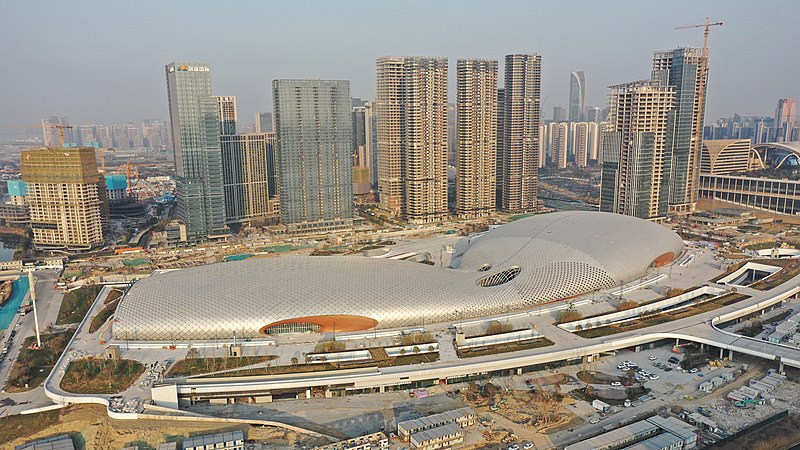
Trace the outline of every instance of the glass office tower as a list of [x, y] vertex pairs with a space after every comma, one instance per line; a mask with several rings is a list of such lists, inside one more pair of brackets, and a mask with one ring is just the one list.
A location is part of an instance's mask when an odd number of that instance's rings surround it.
[[225, 219], [225, 204], [223, 188], [222, 159], [220, 144], [220, 119], [218, 102], [211, 94], [211, 81], [209, 65], [204, 63], [186, 62], [173, 62], [165, 66], [176, 172], [176, 192], [178, 211], [178, 220], [185, 229], [186, 242], [197, 242], [228, 234]]

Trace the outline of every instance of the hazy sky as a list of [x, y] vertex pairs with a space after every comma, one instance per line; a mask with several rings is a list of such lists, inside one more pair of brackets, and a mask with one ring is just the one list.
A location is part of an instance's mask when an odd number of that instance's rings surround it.
[[140, 122], [144, 118], [162, 119], [168, 117], [164, 65], [172, 60], [193, 60], [211, 63], [214, 95], [237, 95], [240, 119], [245, 126], [253, 121], [253, 112], [271, 110], [270, 80], [277, 78], [349, 79], [353, 97], [373, 98], [375, 57], [386, 55], [444, 56], [450, 59], [451, 93], [454, 89], [455, 59], [469, 57], [502, 59], [506, 53], [535, 52], [543, 56], [543, 110], [549, 119], [553, 106], [567, 106], [570, 70], [582, 70], [586, 72], [587, 106], [604, 106], [609, 85], [649, 77], [652, 51], [684, 46], [702, 46], [702, 29], [674, 30], [674, 26], [701, 23], [707, 15], [726, 24], [712, 29], [710, 81], [706, 122], [735, 113], [773, 115], [778, 97], [800, 97], [800, 58], [796, 57], [800, 36], [800, 1], [681, 0], [657, 1], [348, 1], [344, 0], [312, 1], [49, 1], [1, 0], [0, 11], [0, 125], [39, 123], [41, 118], [56, 114], [68, 116], [72, 124]]

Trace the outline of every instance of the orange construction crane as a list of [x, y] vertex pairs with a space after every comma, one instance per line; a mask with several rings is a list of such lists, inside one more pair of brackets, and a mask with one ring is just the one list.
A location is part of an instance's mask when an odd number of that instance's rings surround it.
[[[711, 22], [707, 16], [704, 24], [691, 25], [675, 27], [677, 29], [704, 28], [704, 39], [703, 52], [700, 67], [700, 83], [698, 95], [699, 105], [704, 110], [705, 106], [705, 94], [707, 79], [709, 55], [709, 49], [708, 42], [711, 26], [723, 26], [723, 22]], [[693, 160], [696, 174], [697, 172], [696, 168], [700, 165], [700, 144], [703, 134], [703, 121], [704, 111], [701, 114], [697, 114], [696, 125]], [[691, 181], [693, 185], [691, 201], [694, 203], [695, 189], [697, 185], [697, 179]]]
[[112, 147], [108, 147], [110, 148], [98, 148], [100, 155], [102, 173], [104, 174], [106, 173], [105, 158], [105, 152], [108, 151], [116, 153], [116, 149]]
[[54, 128], [58, 130], [58, 134], [60, 143], [60, 147], [64, 148], [65, 139], [63, 129], [73, 129], [74, 127], [70, 125], [42, 123], [38, 125], [13, 125], [9, 127], [14, 128], [43, 128], [41, 129], [50, 128]]

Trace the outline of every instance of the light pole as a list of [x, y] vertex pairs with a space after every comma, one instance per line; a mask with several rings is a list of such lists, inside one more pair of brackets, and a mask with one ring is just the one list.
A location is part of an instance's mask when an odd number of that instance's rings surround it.
[[36, 347], [37, 349], [42, 347], [40, 336], [40, 334], [36, 304], [35, 279], [33, 275], [33, 270], [28, 271], [29, 288], [31, 297], [31, 301], [33, 308], [35, 326], [36, 338], [37, 342]]

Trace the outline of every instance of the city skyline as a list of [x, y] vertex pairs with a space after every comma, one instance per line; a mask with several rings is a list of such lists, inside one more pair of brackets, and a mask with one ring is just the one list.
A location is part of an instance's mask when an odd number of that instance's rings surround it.
[[[647, 10], [638, 12], [609, 5], [584, 5], [585, 14], [575, 17], [562, 6], [530, 6], [508, 1], [498, 7], [514, 7], [523, 13], [494, 24], [504, 33], [471, 36], [451, 26], [433, 27], [434, 17], [447, 17], [446, 23], [493, 23], [475, 3], [445, 3], [424, 6], [427, 12], [414, 27], [409, 39], [363, 39], [363, 35], [389, 33], [414, 9], [366, 3], [350, 3], [346, 6], [311, 3], [309, 8], [288, 4], [264, 6], [255, 4], [245, 6], [253, 20], [269, 12], [287, 18], [269, 27], [240, 27], [241, 32], [216, 43], [192, 28], [174, 34], [171, 20], [180, 13], [183, 19], [204, 23], [214, 16], [202, 14], [211, 6], [202, 3], [190, 10], [171, 4], [160, 15], [147, 14], [148, 34], [139, 34], [132, 27], [117, 26], [115, 13], [135, 21], [148, 8], [93, 8], [98, 30], [70, 33], [67, 44], [83, 49], [80, 65], [51, 45], [53, 35], [89, 6], [55, 6], [55, 14], [29, 21], [36, 8], [21, 4], [4, 5], [2, 17], [9, 19], [0, 29], [0, 39], [8, 43], [0, 52], [10, 66], [26, 68], [0, 74], [0, 82], [16, 88], [0, 92], [0, 100], [16, 107], [0, 115], [0, 126], [34, 123], [52, 115], [69, 116], [71, 123], [121, 123], [168, 117], [162, 101], [163, 81], [155, 68], [172, 59], [208, 61], [214, 69], [217, 93], [238, 96], [240, 113], [246, 127], [257, 112], [272, 110], [268, 83], [275, 78], [310, 78], [350, 80], [353, 97], [375, 97], [374, 60], [380, 56], [421, 54], [446, 57], [453, 63], [457, 58], [499, 58], [512, 51], [534, 51], [544, 58], [542, 88], [543, 110], [548, 112], [555, 106], [568, 106], [569, 72], [580, 69], [586, 73], [586, 107], [607, 105], [607, 87], [624, 79], [647, 78], [647, 71], [636, 63], [656, 50], [701, 45], [701, 30], [674, 30], [675, 26], [701, 22], [707, 15], [726, 24], [711, 35], [712, 76], [709, 82], [708, 118], [729, 116], [737, 112], [744, 115], [772, 115], [775, 99], [800, 97], [791, 77], [799, 63], [785, 57], [779, 47], [768, 43], [791, 39], [790, 14], [772, 16], [767, 9], [740, 12], [729, 2], [707, 2], [699, 6], [685, 1], [652, 19]], [[266, 45], [258, 62], [238, 63], [256, 48], [247, 42], [274, 43], [303, 32], [303, 26], [290, 31], [282, 24], [299, 22], [331, 37], [328, 44], [316, 47], [314, 39], [300, 38], [287, 45]], [[512, 27], [527, 17], [525, 10], [549, 17], [537, 27]], [[568, 21], [578, 34], [574, 39], [551, 39], [552, 33]], [[774, 31], [769, 37], [746, 33], [762, 23]], [[59, 83], [50, 83], [52, 64], [74, 69], [59, 72]], [[780, 60], [783, 69], [770, 72], [766, 83], [758, 67], [774, 66]], [[610, 19], [630, 22], [635, 29], [605, 27]], [[450, 68], [450, 99], [455, 97], [454, 66]], [[747, 54], [750, 70], [738, 63], [740, 54]], [[793, 3], [785, 2], [784, 11], [798, 8]], [[636, 40], [627, 38], [629, 32], [638, 33]], [[620, 51], [597, 51], [613, 47]], [[97, 35], [107, 36], [98, 44]]]

